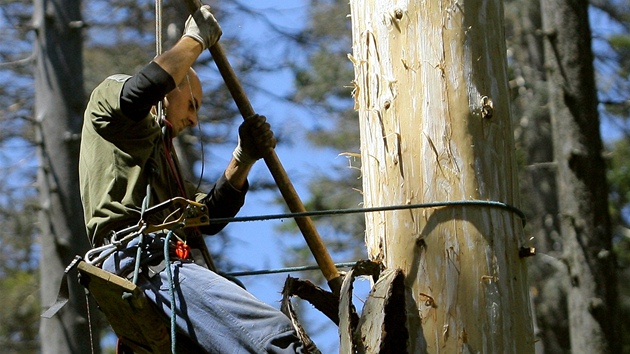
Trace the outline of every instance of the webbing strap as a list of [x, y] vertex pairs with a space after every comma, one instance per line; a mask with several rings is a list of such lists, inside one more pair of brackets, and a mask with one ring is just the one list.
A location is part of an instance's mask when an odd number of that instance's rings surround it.
[[75, 256], [74, 260], [65, 268], [64, 272], [58, 293], [55, 303], [48, 308], [45, 312], [41, 314], [41, 317], [49, 319], [53, 317], [69, 300], [69, 287], [67, 278], [68, 274], [82, 259], [81, 257]]

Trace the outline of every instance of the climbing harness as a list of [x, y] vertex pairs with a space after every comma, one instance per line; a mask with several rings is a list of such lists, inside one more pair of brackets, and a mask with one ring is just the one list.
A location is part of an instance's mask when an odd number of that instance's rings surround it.
[[[175, 211], [169, 215], [169, 219], [159, 224], [151, 224], [143, 218], [135, 225], [113, 233], [109, 244], [88, 250], [83, 257], [78, 256], [65, 268], [56, 302], [41, 315], [45, 318], [52, 318], [68, 301], [69, 296], [67, 275], [73, 269], [77, 267], [79, 263], [85, 263], [91, 266], [97, 266], [114, 253], [123, 248], [133, 239], [147, 234], [159, 231], [169, 231], [178, 228], [187, 228], [208, 225], [210, 221], [207, 205], [180, 197], [175, 197], [145, 210], [144, 216], [148, 217], [158, 212], [175, 207]], [[179, 255], [189, 255], [190, 250], [181, 239], [176, 242], [176, 253], [179, 258], [186, 258]]]
[[[175, 319], [176, 307], [175, 287], [169, 265], [171, 261], [170, 246], [174, 244], [174, 256], [180, 259], [187, 259], [190, 255], [190, 249], [183, 240], [179, 239], [175, 233], [179, 228], [190, 228], [209, 225], [208, 208], [203, 204], [180, 197], [176, 197], [144, 210], [143, 216], [137, 225], [113, 233], [109, 244], [89, 250], [83, 258], [78, 256], [65, 270], [56, 303], [41, 315], [45, 318], [51, 318], [68, 302], [69, 296], [67, 276], [71, 269], [78, 268], [80, 276], [80, 281], [93, 296], [120, 339], [124, 338], [123, 344], [140, 353], [153, 351], [166, 352], [166, 347], [170, 345], [173, 354], [176, 348], [193, 348], [186, 352], [197, 353], [196, 344], [176, 333]], [[138, 276], [140, 263], [136, 262], [133, 282], [127, 280], [99, 268], [103, 261], [117, 251], [122, 249], [134, 239], [139, 239], [148, 234], [168, 231], [164, 244], [164, 263], [168, 281], [171, 305], [170, 336], [166, 336], [167, 330], [159, 330], [159, 324], [162, 320], [136, 283]], [[148, 223], [147, 218], [166, 210], [175, 210], [159, 224]], [[176, 237], [177, 241], [171, 242]]]
[[[137, 237], [151, 233], [170, 230], [181, 224], [185, 228], [209, 225], [210, 220], [207, 209], [204, 204], [180, 197], [175, 197], [145, 210], [143, 218], [135, 225], [113, 233], [109, 244], [89, 250], [84, 257], [85, 262], [92, 265], [99, 265], [112, 254], [125, 246], [132, 240]], [[151, 224], [146, 221], [147, 218], [154, 214], [174, 207], [177, 209], [169, 216], [180, 215], [171, 220], [166, 220], [160, 224]], [[183, 253], [183, 241], [181, 247]]]

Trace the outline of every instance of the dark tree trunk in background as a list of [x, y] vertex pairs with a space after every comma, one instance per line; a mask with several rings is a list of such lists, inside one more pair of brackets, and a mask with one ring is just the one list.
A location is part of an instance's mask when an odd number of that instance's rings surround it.
[[542, 7], [546, 65], [548, 76], [555, 159], [557, 163], [559, 211], [564, 257], [569, 275], [568, 306], [572, 353], [620, 353], [617, 312], [616, 272], [611, 242], [611, 229], [608, 210], [608, 192], [599, 126], [590, 29], [588, 18], [588, 1], [546, 0], [541, 2]]
[[515, 138], [523, 156], [524, 167], [519, 172], [519, 179], [525, 212], [527, 216], [526, 235], [532, 238], [538, 254], [529, 260], [529, 273], [535, 319], [536, 345], [536, 353], [570, 353], [570, 343], [567, 316], [567, 293], [568, 277], [565, 264], [561, 261], [562, 251], [558, 213], [558, 200], [551, 124], [548, 105], [548, 86], [544, 64], [544, 38], [541, 33], [542, 28], [540, 2], [509, 0], [506, 4], [506, 26], [512, 75], [510, 85], [512, 96], [512, 111], [515, 129]]
[[[75, 255], [83, 255], [89, 246], [84, 227], [82, 208], [78, 188], [78, 164], [79, 138], [85, 101], [82, 70], [82, 26], [79, 0], [36, 0], [34, 6], [34, 25], [37, 36], [34, 50], [37, 60], [35, 71], [36, 98], [35, 109], [35, 125], [39, 162], [38, 182], [41, 204], [40, 220], [41, 238], [41, 297], [43, 306], [47, 306], [55, 300], [64, 269], [72, 260]], [[70, 301], [53, 319], [42, 319], [40, 326], [42, 353], [59, 354], [75, 353], [80, 354], [90, 353], [90, 338], [85, 297], [83, 289], [76, 280], [75, 273], [70, 274]]]

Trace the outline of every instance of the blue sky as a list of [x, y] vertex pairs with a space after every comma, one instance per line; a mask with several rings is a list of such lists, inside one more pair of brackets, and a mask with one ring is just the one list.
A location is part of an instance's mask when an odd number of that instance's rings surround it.
[[[326, 171], [333, 165], [347, 165], [346, 159], [338, 156], [339, 152], [328, 149], [318, 149], [309, 144], [303, 133], [321, 122], [310, 111], [277, 99], [274, 95], [250, 92], [245, 87], [255, 111], [267, 116], [275, 132], [286, 139], [277, 147], [276, 152], [295, 188], [303, 201], [308, 199], [307, 183], [316, 171]], [[228, 256], [253, 270], [282, 268], [283, 250], [288, 243], [305, 243], [302, 238], [277, 237], [278, 233], [275, 229], [284, 223], [295, 221], [287, 219], [229, 224], [226, 229], [235, 244], [230, 248]], [[242, 44], [258, 54], [262, 60], [282, 62], [277, 56], [286, 54], [287, 50], [275, 34], [266, 31], [264, 25], [255, 21], [237, 23], [233, 20], [224, 22], [220, 20], [224, 33], [241, 36]], [[298, 29], [305, 23], [308, 0], [288, 1], [271, 0], [263, 1], [241, 1], [243, 5], [262, 10], [277, 25], [287, 29]], [[250, 292], [263, 301], [279, 309], [280, 292], [287, 276], [302, 277], [300, 273], [248, 276], [240, 278]], [[324, 353], [338, 352], [337, 327], [308, 304], [298, 302], [298, 306], [306, 311], [304, 320], [312, 322], [310, 328], [318, 329], [308, 333]], [[250, 193], [238, 216], [250, 216], [276, 214], [286, 212], [273, 201], [280, 195], [277, 191], [259, 193]], [[281, 96], [292, 91], [292, 75], [288, 68], [270, 73], [255, 74], [256, 81], [264, 90]], [[212, 147], [213, 160], [208, 169], [223, 168], [226, 164], [233, 146], [229, 145], [222, 151]], [[250, 175], [250, 180], [262, 178], [270, 181], [271, 175], [261, 160], [254, 167]], [[354, 261], [345, 259], [334, 259], [335, 262]], [[292, 55], [299, 56], [300, 52], [288, 51]], [[309, 265], [316, 265], [314, 258]]]

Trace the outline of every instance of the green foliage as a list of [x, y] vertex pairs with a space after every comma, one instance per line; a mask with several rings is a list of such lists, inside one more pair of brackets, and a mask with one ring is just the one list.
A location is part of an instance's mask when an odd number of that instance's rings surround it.
[[327, 147], [335, 149], [341, 153], [359, 153], [359, 141], [358, 143], [359, 129], [358, 122], [355, 111], [350, 110], [344, 110], [334, 115], [337, 121], [333, 129], [329, 129], [317, 128], [307, 132], [310, 142], [319, 147]]
[[5, 277], [0, 277], [0, 295], [2, 293], [3, 305], [0, 309], [0, 344], [3, 353], [27, 354], [39, 352], [38, 329], [39, 315], [40, 313], [37, 276], [32, 270], [17, 270]]
[[37, 353], [39, 349], [38, 327], [40, 311], [38, 288], [38, 278], [36, 252], [36, 244], [34, 238], [36, 231], [35, 220], [36, 216], [35, 201], [26, 197], [25, 203], [17, 199], [13, 199], [11, 190], [2, 188], [6, 203], [2, 203], [0, 210], [0, 243], [2, 250], [0, 254], [0, 294], [2, 294], [3, 305], [0, 309], [0, 344], [3, 349], [3, 353]]
[[630, 86], [627, 81], [630, 74], [630, 36], [627, 29], [630, 24], [630, 10], [623, 6], [609, 11], [610, 17], [626, 27], [625, 31], [607, 36], [603, 36], [609, 45], [609, 51], [599, 57], [603, 64], [599, 67], [612, 68], [602, 81], [606, 85], [600, 85], [602, 93], [604, 106], [603, 117], [611, 127], [616, 140], [609, 143], [607, 157], [608, 164], [607, 177], [610, 191], [609, 196], [610, 214], [614, 232], [613, 237], [613, 245], [618, 266], [619, 304], [623, 352], [630, 352], [630, 323], [626, 320], [630, 315], [630, 205], [630, 148]]
[[353, 72], [349, 69], [348, 60], [345, 52], [331, 52], [327, 46], [320, 47], [310, 56], [309, 61], [310, 67], [306, 69], [295, 68], [295, 77], [297, 90], [295, 98], [298, 101], [312, 102], [317, 104], [321, 104], [327, 107], [333, 106], [333, 102], [326, 102], [327, 98], [340, 99], [347, 101], [351, 96], [351, 91], [349, 85], [353, 79]]
[[315, 105], [325, 109], [329, 113], [334, 113], [350, 109], [351, 85], [354, 77], [351, 63], [347, 58], [347, 54], [351, 48], [351, 34], [349, 16], [349, 7], [347, 2], [334, 0], [319, 0], [311, 2], [309, 9], [309, 21], [299, 37], [308, 39], [302, 46], [307, 53], [307, 63], [302, 66], [294, 62], [295, 90], [294, 100], [300, 103]]
[[[295, 91], [292, 100], [311, 109], [317, 117], [319, 124], [306, 134], [310, 143], [319, 147], [333, 149], [348, 159], [349, 166], [333, 166], [325, 173], [318, 173], [312, 176], [309, 183], [309, 197], [305, 204], [306, 210], [329, 210], [355, 208], [360, 207], [362, 201], [360, 173], [360, 163], [357, 158], [359, 154], [359, 131], [357, 116], [353, 109], [352, 84], [354, 76], [352, 64], [347, 58], [347, 54], [351, 49], [351, 36], [348, 1], [328, 0], [313, 0], [308, 9], [308, 22], [298, 38], [306, 39], [299, 43], [306, 55], [305, 62], [292, 62]], [[319, 232], [334, 258], [343, 261], [352, 261], [366, 258], [364, 242], [364, 214], [349, 215], [319, 218], [314, 221]], [[289, 264], [309, 264], [312, 257], [305, 246], [298, 246], [286, 257], [285, 262]], [[283, 230], [295, 234], [296, 228], [291, 226]]]
[[615, 224], [628, 225], [628, 216], [623, 214], [623, 210], [627, 207], [630, 200], [630, 140], [626, 139], [620, 139], [612, 144], [608, 160], [609, 164], [609, 168], [607, 172], [610, 189], [611, 217]]
[[630, 73], [630, 35], [624, 34], [619, 34], [617, 35], [613, 35], [608, 38], [610, 44], [612, 49], [616, 52], [617, 56], [617, 60], [619, 65], [619, 75], [623, 77], [627, 77]]
[[[630, 287], [628, 286], [630, 278], [630, 238], [629, 209], [628, 204], [630, 201], [630, 139], [623, 139], [615, 142], [612, 146], [608, 161], [609, 165], [607, 173], [610, 190], [610, 214], [613, 225], [615, 225], [613, 239], [613, 245], [616, 256], [619, 269], [620, 308], [623, 314], [622, 317], [625, 318], [630, 314]], [[630, 347], [630, 338], [625, 337], [623, 342]], [[621, 332], [627, 334], [630, 327], [627, 323], [624, 325], [627, 329]]]

